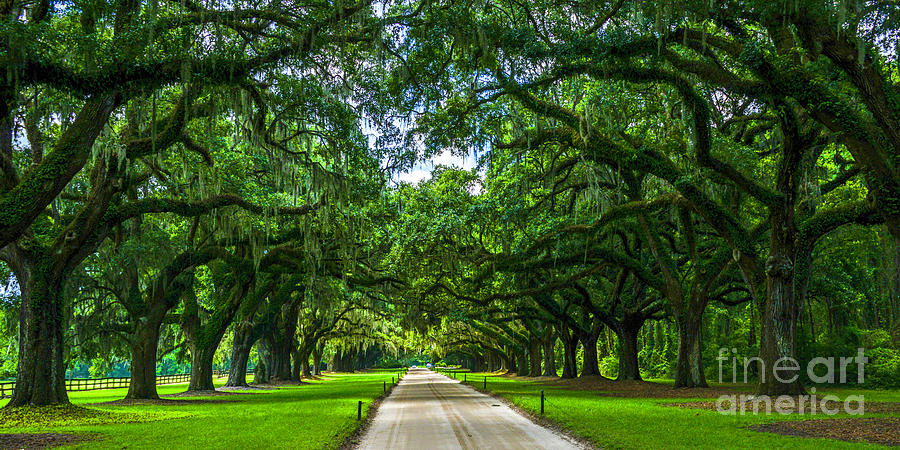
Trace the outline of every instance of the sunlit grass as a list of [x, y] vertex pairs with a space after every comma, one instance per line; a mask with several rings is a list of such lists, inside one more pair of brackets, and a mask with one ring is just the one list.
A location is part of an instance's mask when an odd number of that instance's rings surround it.
[[[89, 410], [100, 414], [86, 414], [83, 421], [75, 417], [50, 423], [44, 422], [26, 425], [0, 428], [2, 433], [40, 432], [100, 434], [100, 439], [81, 443], [76, 448], [305, 448], [313, 449], [336, 448], [357, 428], [357, 401], [363, 401], [363, 416], [372, 400], [382, 394], [383, 382], [390, 382], [392, 373], [327, 375], [302, 385], [284, 386], [278, 389], [204, 398], [213, 402], [170, 405], [88, 406]], [[126, 389], [70, 393], [70, 400], [76, 405], [113, 401], [125, 397]], [[186, 389], [186, 384], [159, 387], [159, 394], [179, 393]], [[137, 416], [144, 416], [152, 421], [134, 423], [114, 423], [116, 414], [130, 422]], [[101, 424], [89, 418], [96, 415], [107, 417]], [[113, 413], [110, 420], [105, 412]], [[217, 380], [218, 386], [225, 380]]]
[[[750, 425], [777, 421], [810, 419], [823, 419], [831, 417], [852, 417], [845, 414], [837, 416], [814, 415], [810, 416], [767, 414], [723, 415], [716, 411], [671, 407], [663, 404], [681, 402], [697, 402], [697, 398], [629, 398], [604, 396], [592, 391], [568, 389], [537, 381], [495, 376], [491, 374], [469, 374], [468, 381], [481, 389], [484, 375], [488, 375], [487, 389], [509, 400], [525, 410], [537, 414], [540, 409], [540, 390], [545, 390], [545, 416], [579, 437], [585, 438], [603, 448], [670, 448], [679, 447], [702, 448], [863, 448], [880, 446], [823, 439], [792, 437], [749, 430]], [[900, 401], [900, 390], [884, 390], [822, 389], [818, 393], [832, 394], [842, 398], [848, 395], [865, 395], [866, 401]]]

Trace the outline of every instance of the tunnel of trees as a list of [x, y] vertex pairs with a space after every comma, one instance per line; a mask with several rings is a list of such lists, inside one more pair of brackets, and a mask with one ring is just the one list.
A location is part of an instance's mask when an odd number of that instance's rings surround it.
[[354, 371], [417, 354], [478, 370], [537, 377], [671, 378], [676, 387], [705, 387], [718, 376], [719, 349], [760, 360], [747, 369], [760, 394], [803, 394], [806, 378], [781, 383], [771, 372], [781, 357], [852, 356], [860, 346], [868, 355], [867, 385], [898, 387], [900, 373], [900, 5], [885, 1], [741, 0], [611, 1], [419, 0], [336, 2], [160, 0], [0, 0], [0, 298], [1, 377], [17, 381], [9, 407], [68, 403], [64, 379], [80, 374], [102, 376], [123, 368], [130, 378], [129, 399], [157, 399], [156, 376], [189, 367], [191, 391], [212, 390], [214, 369], [228, 372], [227, 386], [295, 381], [327, 371]]

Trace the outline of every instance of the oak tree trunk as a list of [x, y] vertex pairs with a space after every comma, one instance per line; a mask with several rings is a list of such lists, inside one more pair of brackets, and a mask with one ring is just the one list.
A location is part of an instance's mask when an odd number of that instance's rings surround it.
[[315, 377], [321, 375], [321, 366], [322, 348], [321, 350], [317, 344], [312, 352], [313, 362], [313, 368], [312, 373]]
[[517, 367], [516, 374], [519, 376], [528, 376], [529, 367], [528, 358], [528, 353], [524, 350], [517, 353]]
[[555, 377], [559, 375], [557, 373], [555, 351], [556, 337], [553, 332], [552, 328], [548, 327], [548, 331], [542, 344], [543, 348], [544, 363], [543, 364], [543, 376], [551, 376]]
[[529, 360], [530, 366], [528, 376], [533, 377], [539, 377], [541, 374], [541, 342], [534, 336], [530, 342], [529, 351]]
[[64, 338], [63, 333], [64, 328], [61, 296], [62, 282], [61, 277], [51, 275], [49, 269], [45, 266], [51, 262], [46, 260], [33, 265], [25, 283], [19, 283], [22, 287], [21, 296], [18, 360], [16, 389], [7, 407], [25, 406], [29, 405], [38, 406], [69, 403], [65, 386]]
[[707, 387], [702, 361], [702, 345], [701, 338], [702, 312], [689, 309], [686, 313], [676, 314], [675, 318], [678, 330], [679, 342], [675, 373], [675, 387], [691, 388], [696, 387]]
[[308, 357], [306, 360], [301, 361], [301, 377], [306, 378], [310, 378], [313, 376], [312, 372], [312, 368], [310, 364]]
[[618, 372], [617, 380], [641, 380], [641, 378], [638, 361], [638, 346], [637, 342], [638, 334], [641, 326], [640, 322], [636, 324], [624, 321], [614, 329], [616, 333], [618, 341]]
[[[759, 352], [761, 368], [758, 390], [761, 395], [798, 395], [806, 392], [799, 381], [799, 366], [794, 366], [797, 370], [775, 370], [784, 359], [791, 363], [798, 364], [796, 357], [796, 330], [802, 302], [802, 292], [798, 293], [797, 281], [804, 285], [808, 274], [808, 257], [798, 258], [797, 228], [794, 215], [800, 174], [798, 169], [803, 155], [794, 133], [785, 133], [783, 156], [776, 184], [778, 190], [782, 195], [781, 206], [770, 208], [769, 229], [770, 233], [769, 254], [765, 264], [766, 294], [764, 303], [760, 308], [761, 327]], [[801, 278], [796, 276], [801, 271]]]
[[286, 381], [292, 380], [291, 361], [291, 352], [289, 346], [280, 346], [276, 350], [272, 352], [273, 357], [271, 369], [273, 377], [279, 380]]
[[242, 348], [238, 348], [235, 346], [232, 350], [232, 356], [231, 365], [229, 371], [229, 375], [225, 385], [227, 387], [244, 387], [248, 386], [246, 379], [247, 369], [251, 347]]
[[215, 351], [215, 347], [196, 345], [191, 348], [192, 359], [191, 368], [191, 376], [188, 391], [211, 391], [215, 390], [213, 382], [213, 362]]
[[580, 376], [584, 377], [589, 376], [600, 376], [597, 347], [598, 336], [591, 333], [582, 335], [580, 340], [583, 347], [583, 361], [582, 372]]
[[353, 362], [355, 354], [354, 352], [343, 350], [338, 350], [335, 354], [333, 361], [333, 370], [337, 372], [353, 372]]
[[245, 326], [236, 326], [234, 332], [231, 356], [231, 362], [228, 379], [225, 386], [230, 387], [244, 387], [248, 386], [246, 379], [247, 368], [253, 343], [251, 327]]
[[[805, 391], [799, 380], [800, 370], [781, 370], [776, 373], [775, 368], [781, 358], [796, 362], [796, 333], [797, 323], [800, 313], [800, 305], [795, 290], [794, 273], [791, 260], [785, 255], [770, 256], [766, 266], [767, 284], [767, 294], [761, 317], [760, 356], [762, 371], [760, 375], [758, 390], [761, 395], [803, 395]], [[782, 367], [790, 367], [790, 365], [782, 362]]]
[[270, 381], [270, 377], [268, 368], [266, 355], [267, 351], [262, 341], [261, 341], [257, 348], [258, 348], [258, 363], [254, 372], [254, 384], [268, 384]]
[[276, 334], [271, 334], [261, 339], [261, 344], [266, 350], [263, 355], [270, 380], [276, 380], [285, 381], [292, 380], [291, 361], [291, 347], [285, 341], [284, 337]]
[[561, 332], [560, 337], [563, 343], [563, 369], [562, 378], [575, 378], [577, 375], [577, 367], [576, 363], [577, 353], [577, 348], [578, 340], [569, 333]]
[[131, 379], [126, 399], [159, 399], [156, 387], [156, 373], [157, 351], [159, 340], [161, 321], [156, 318], [145, 318], [149, 320], [136, 321], [137, 329], [131, 345]]
[[304, 343], [297, 351], [297, 358], [299, 362], [300, 366], [300, 371], [299, 377], [305, 378], [309, 378], [313, 376], [310, 364], [311, 345]]
[[298, 381], [302, 379], [304, 368], [305, 366], [308, 369], [308, 355], [306, 356], [307, 361], [303, 363], [300, 349], [294, 349], [291, 353], [291, 378]]

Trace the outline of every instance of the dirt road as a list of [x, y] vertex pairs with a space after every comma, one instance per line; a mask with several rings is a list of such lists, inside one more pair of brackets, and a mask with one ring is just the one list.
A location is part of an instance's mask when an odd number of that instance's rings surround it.
[[383, 401], [372, 424], [361, 440], [360, 449], [577, 449], [583, 448], [574, 442], [532, 422], [500, 402], [452, 379], [424, 369], [411, 369], [388, 398]]

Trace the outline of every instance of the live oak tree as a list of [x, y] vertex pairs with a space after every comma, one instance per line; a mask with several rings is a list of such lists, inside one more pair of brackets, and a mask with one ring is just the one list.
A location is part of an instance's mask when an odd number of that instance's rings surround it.
[[[354, 370], [382, 349], [410, 346], [479, 366], [533, 376], [601, 376], [601, 358], [617, 349], [620, 380], [672, 374], [678, 387], [706, 386], [704, 348], [734, 342], [761, 357], [760, 394], [799, 394], [803, 384], [778, 382], [772, 370], [781, 357], [803, 358], [829, 338], [850, 333], [851, 321], [881, 336], [897, 329], [900, 205], [897, 7], [890, 2], [722, 0], [521, 2], [502, 0], [316, 3], [272, 1], [66, 2], [0, 0], [0, 190], [0, 276], [11, 272], [18, 283], [9, 297], [19, 310], [17, 390], [9, 406], [66, 403], [65, 368], [76, 361], [131, 359], [130, 398], [156, 398], [157, 360], [173, 351], [192, 362], [191, 390], [211, 390], [215, 354], [231, 338], [229, 386], [246, 386], [247, 364], [258, 355], [257, 380], [285, 381], [315, 375], [324, 357], [338, 370]], [[438, 166], [426, 182], [404, 183], [398, 173], [446, 153], [476, 158], [474, 170]]]
[[[178, 86], [210, 87], [245, 83], [253, 76], [292, 61], [299, 62], [366, 25], [355, 19], [370, 6], [364, 1], [337, 8], [325, 7], [305, 9], [301, 14], [280, 3], [248, 3], [233, 10], [194, 2], [118, 2], [111, 7], [98, 3], [83, 3], [76, 7], [58, 8], [49, 0], [36, 3], [6, 1], [0, 9], [0, 19], [10, 25], [4, 28], [3, 66], [8, 74], [0, 90], [0, 108], [3, 186], [0, 195], [0, 247], [17, 240], [82, 169], [116, 109], [142, 99], [154, 108], [159, 91]], [[25, 171], [17, 168], [13, 151], [14, 135], [22, 122], [31, 142], [32, 169]], [[35, 122], [50, 117], [62, 124], [59, 132], [47, 137]], [[60, 109], [42, 101], [48, 92], [71, 96]], [[157, 128], [133, 137], [155, 150]], [[200, 36], [208, 36], [213, 45], [205, 45]], [[175, 139], [181, 138], [179, 128], [175, 132]], [[52, 44], [66, 41], [66, 46]]]
[[[3, 186], [0, 197], [3, 212], [0, 240], [28, 300], [22, 302], [23, 318], [17, 392], [10, 406], [65, 402], [61, 341], [62, 317], [59, 297], [67, 274], [101, 243], [109, 229], [142, 213], [178, 210], [191, 216], [227, 204], [249, 204], [245, 199], [225, 196], [188, 204], [137, 197], [134, 205], [119, 205], [121, 197], [148, 180], [163, 178], [154, 159], [174, 146], [187, 148], [212, 163], [204, 141], [213, 137], [198, 140], [191, 121], [208, 116], [208, 122], [229, 114], [238, 119], [248, 118], [247, 128], [269, 145], [284, 147], [298, 134], [282, 135], [256, 122], [264, 101], [258, 83], [278, 84], [277, 76], [289, 64], [301, 65], [346, 35], [369, 30], [364, 19], [370, 7], [365, 1], [340, 7], [309, 8], [300, 13], [278, 3], [238, 5], [236, 11], [190, 2], [169, 4], [126, 2], [107, 8], [92, 4], [58, 9], [46, 2], [36, 6], [6, 2], [0, 14], [12, 26], [5, 28], [5, 42], [26, 42], [30, 45], [7, 48], [4, 64], [9, 74], [2, 90], [3, 152]], [[80, 208], [58, 216], [50, 202], [68, 188], [80, 200]], [[236, 108], [205, 96], [210, 88], [229, 89], [250, 99]], [[54, 39], [77, 43], [75, 49], [44, 44]], [[276, 123], [287, 131], [298, 121], [292, 117]], [[22, 129], [27, 136], [28, 148], [16, 148]], [[62, 100], [46, 102], [47, 92], [60, 96]], [[207, 46], [196, 36], [207, 36], [216, 44]], [[50, 361], [41, 367], [30, 367], [31, 361]], [[142, 173], [132, 172], [132, 165], [144, 168]], [[308, 113], [304, 119], [315, 117], [322, 111]], [[97, 31], [110, 26], [112, 34]], [[205, 131], [219, 132], [214, 125]]]
[[[402, 45], [411, 45], [399, 76], [411, 81], [410, 90], [436, 102], [418, 125], [428, 145], [461, 148], [522, 130], [521, 121], [509, 120], [522, 108], [534, 116], [520, 140], [532, 148], [547, 142], [579, 149], [579, 158], [617, 170], [634, 171], [639, 180], [650, 176], [671, 187], [687, 211], [686, 228], [693, 227], [694, 213], [732, 248], [733, 263], [721, 251], [705, 276], [716, 276], [731, 263], [742, 271], [746, 291], [761, 305], [763, 329], [760, 354], [770, 371], [778, 357], [795, 356], [795, 326], [806, 280], [808, 254], [822, 235], [843, 224], [885, 222], [896, 236], [894, 204], [896, 180], [890, 137], [897, 122], [889, 100], [894, 89], [889, 79], [896, 70], [868, 40], [884, 37], [879, 8], [843, 8], [844, 13], [799, 1], [783, 8], [764, 3], [734, 2], [712, 8], [701, 1], [670, 9], [656, 3], [609, 2], [598, 10], [587, 6], [569, 11], [548, 3], [545, 17], [536, 19], [531, 6], [502, 2], [484, 2], [481, 8], [459, 8], [452, 4], [426, 17], [432, 26], [447, 27], [453, 46], [438, 43], [434, 35], [413, 32]], [[645, 107], [640, 114], [682, 137], [680, 146], [670, 147], [660, 132], [646, 135], [608, 127], [608, 112], [596, 107], [593, 85], [613, 84], [635, 90], [654, 85], [668, 101], [658, 109]], [[648, 242], [667, 281], [664, 292], [677, 310], [683, 297], [690, 300], [679, 321], [685, 338], [698, 335], [700, 316], [715, 283], [715, 277], [684, 294], [656, 237], [658, 227], [642, 218]], [[803, 198], [814, 184], [824, 194], [861, 173], [865, 175], [869, 199], [809, 214], [816, 197]], [[428, 67], [436, 58], [452, 69], [442, 83], [424, 87], [416, 67]], [[822, 156], [847, 149], [854, 157], [853, 166], [823, 173]], [[743, 167], [735, 163], [744, 156], [731, 144], [735, 127], [742, 130], [737, 143], [758, 146], [759, 160]], [[801, 393], [798, 383], [778, 384], [771, 371], [759, 387], [762, 394]], [[736, 193], [737, 203], [714, 194], [698, 175]], [[832, 175], [819, 183], [800, 184], [801, 176], [815, 172]], [[701, 365], [694, 363], [686, 385], [703, 384]], [[444, 88], [463, 78], [471, 80], [465, 93]], [[769, 209], [768, 218], [746, 213], [749, 204]], [[860, 101], [872, 117], [856, 113], [848, 105]], [[875, 21], [875, 30], [866, 37], [859, 25]], [[848, 89], [825, 89], [826, 80]], [[698, 355], [699, 345], [689, 345], [690, 354]], [[516, 102], [506, 107], [506, 97]]]

